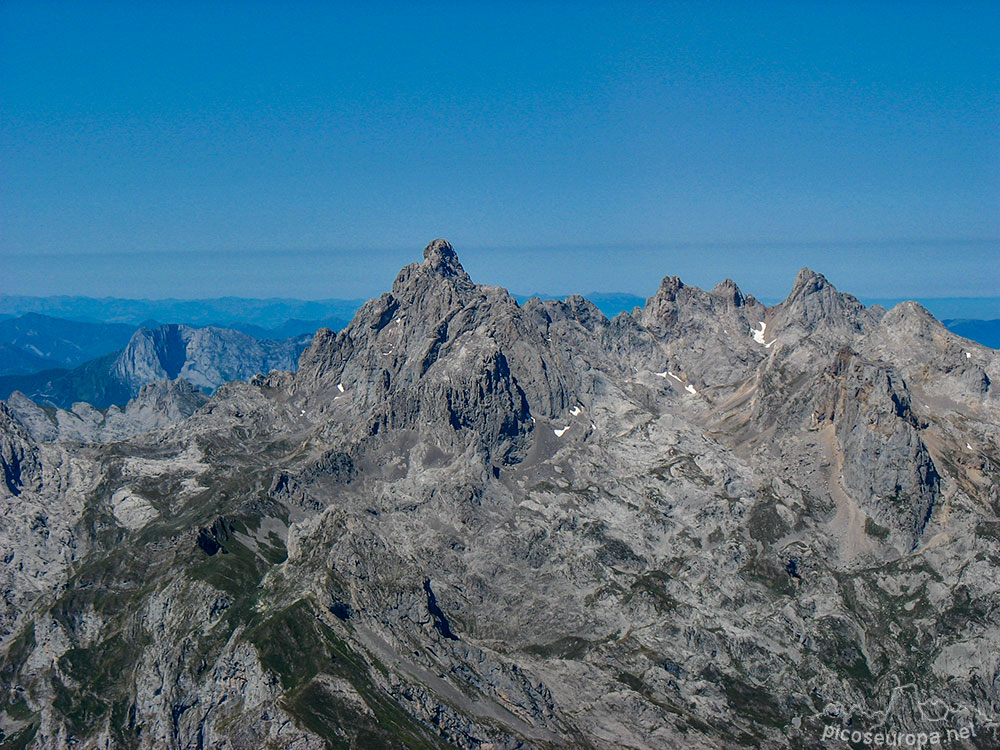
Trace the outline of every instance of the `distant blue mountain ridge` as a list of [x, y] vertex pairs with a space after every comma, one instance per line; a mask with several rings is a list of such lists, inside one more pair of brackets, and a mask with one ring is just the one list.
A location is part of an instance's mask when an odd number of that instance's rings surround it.
[[[227, 298], [196, 300], [140, 300], [116, 298], [0, 296], [0, 376], [30, 374], [57, 367], [71, 368], [122, 349], [139, 327], [155, 328], [163, 322], [180, 323], [196, 327], [213, 326], [234, 329], [258, 339], [283, 340], [314, 332], [321, 327], [338, 330], [346, 326], [364, 300], [334, 299], [322, 300]], [[957, 334], [993, 348], [1000, 348], [1000, 297], [994, 298], [928, 298], [916, 300]], [[635, 294], [594, 292], [586, 295], [608, 318], [645, 304], [645, 298]], [[861, 299], [866, 304], [879, 304], [888, 309], [903, 299]], [[520, 304], [535, 296], [545, 299], [558, 299], [555, 295], [514, 295]], [[768, 305], [780, 300], [760, 299]]]
[[188, 300], [180, 299], [157, 299], [94, 298], [78, 296], [37, 297], [0, 295], [0, 318], [35, 313], [68, 320], [107, 323], [119, 323], [137, 326], [152, 320], [198, 326], [212, 325], [235, 328], [239, 325], [255, 326], [261, 329], [276, 329], [290, 320], [308, 321], [332, 319], [338, 321], [348, 321], [365, 300], [356, 299], [304, 300], [279, 298], [261, 299], [230, 297]]
[[[35, 313], [71, 320], [108, 323], [121, 323], [137, 326], [149, 320], [232, 327], [246, 325], [272, 331], [290, 321], [341, 320], [341, 328], [366, 300], [352, 299], [303, 300], [288, 298], [255, 298], [227, 297], [207, 299], [155, 299], [94, 298], [79, 296], [63, 296], [41, 297], [0, 295], [0, 320]], [[1000, 296], [994, 297], [909, 298], [860, 298], [866, 305], [879, 304], [887, 309], [907, 299], [915, 299], [940, 320], [1000, 320]], [[609, 317], [644, 304], [645, 297], [630, 293], [591, 292], [584, 295]], [[513, 294], [520, 303], [534, 296], [544, 299], [561, 299], [568, 295], [536, 294]], [[780, 299], [757, 297], [766, 304], [776, 304]]]
[[1000, 349], [1000, 319], [986, 320], [948, 319], [942, 321], [950, 330], [959, 335], [991, 348]]
[[[124, 349], [139, 329], [157, 329], [162, 325], [156, 320], [145, 320], [139, 325], [63, 319], [33, 312], [16, 317], [0, 319], [0, 380], [9, 376], [27, 376], [49, 371], [61, 371], [88, 366], [92, 362]], [[340, 329], [348, 322], [346, 318], [330, 317], [317, 320], [290, 319], [273, 328], [266, 328], [250, 323], [240, 322], [210, 326], [218, 329], [238, 331], [260, 341], [283, 341], [314, 333], [321, 327]], [[192, 328], [208, 328], [209, 326], [195, 324]]]

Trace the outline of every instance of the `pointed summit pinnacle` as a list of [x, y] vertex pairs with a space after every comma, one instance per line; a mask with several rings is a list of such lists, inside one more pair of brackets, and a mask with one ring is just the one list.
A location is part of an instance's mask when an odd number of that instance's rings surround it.
[[794, 282], [792, 292], [790, 293], [789, 298], [817, 292], [827, 287], [832, 287], [824, 276], [804, 266], [798, 273]]
[[423, 252], [424, 261], [430, 268], [441, 276], [447, 277], [466, 276], [465, 272], [452, 246], [446, 239], [436, 239], [427, 245]]
[[711, 292], [730, 302], [736, 307], [743, 307], [746, 303], [746, 299], [737, 285], [731, 278], [727, 278], [715, 286]]

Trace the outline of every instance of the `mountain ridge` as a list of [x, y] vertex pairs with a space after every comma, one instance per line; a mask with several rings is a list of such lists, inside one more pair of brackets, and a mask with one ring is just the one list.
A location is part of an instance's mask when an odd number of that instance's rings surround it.
[[213, 327], [196, 328], [175, 324], [165, 324], [150, 328], [142, 327], [133, 332], [125, 348], [102, 356], [71, 369], [46, 370], [28, 375], [0, 377], [0, 395], [5, 397], [17, 390], [42, 404], [67, 409], [77, 402], [85, 402], [100, 409], [115, 405], [124, 407], [129, 400], [136, 397], [144, 384], [162, 379], [171, 380], [182, 377], [209, 393], [225, 383], [275, 369], [294, 369], [299, 355], [311, 337], [307, 335], [280, 341], [257, 339], [238, 331]]
[[[12, 557], [0, 581], [9, 594], [0, 615], [3, 668], [22, 689], [5, 697], [0, 731], [47, 746], [79, 739], [97, 745], [154, 747], [360, 744], [370, 747], [822, 747], [825, 726], [925, 726], [931, 700], [975, 721], [984, 738], [997, 723], [998, 611], [1000, 406], [993, 383], [1000, 374], [998, 353], [954, 336], [917, 305], [870, 309], [805, 269], [784, 302], [768, 308], [726, 281], [707, 292], [668, 276], [642, 309], [608, 318], [583, 297], [518, 303], [504, 289], [473, 283], [448, 242], [437, 240], [399, 273], [390, 291], [364, 304], [344, 330], [320, 329], [292, 372], [276, 372], [225, 385], [204, 405], [113, 443], [38, 442], [7, 406], [0, 416], [9, 524], [0, 531], [0, 551]], [[913, 701], [896, 700], [899, 683], [920, 686]]]

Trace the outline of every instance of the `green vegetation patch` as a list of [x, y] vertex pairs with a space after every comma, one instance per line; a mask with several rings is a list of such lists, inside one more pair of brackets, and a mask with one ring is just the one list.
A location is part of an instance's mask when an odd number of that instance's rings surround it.
[[722, 687], [728, 703], [737, 713], [757, 723], [781, 729], [788, 725], [788, 720], [784, 715], [780, 706], [766, 690], [741, 681], [728, 675], [722, 675]]
[[[58, 663], [61, 670], [79, 684], [79, 687], [67, 686], [57, 679], [52, 680], [57, 693], [53, 706], [66, 717], [68, 725], [75, 734], [85, 736], [97, 728], [116, 705], [127, 704], [132, 675], [136, 670], [138, 656], [141, 652], [143, 643], [130, 643], [119, 633], [92, 647], [71, 649], [61, 656]], [[125, 727], [116, 727], [123, 732]]]
[[952, 600], [948, 608], [943, 611], [938, 619], [937, 626], [938, 632], [944, 634], [955, 634], [963, 632], [970, 623], [978, 623], [982, 624], [988, 621], [988, 610], [982, 603], [973, 599], [967, 586], [963, 584], [955, 588], [952, 593]]
[[28, 747], [33, 740], [38, 727], [36, 719], [37, 714], [31, 710], [24, 698], [13, 690], [17, 682], [17, 677], [36, 645], [33, 622], [31, 623], [11, 642], [0, 664], [0, 710], [17, 723], [31, 722], [9, 736], [5, 736], [0, 731], [0, 750]]
[[[449, 746], [405, 713], [395, 700], [372, 681], [367, 663], [316, 616], [307, 600], [300, 600], [255, 627], [248, 635], [258, 652], [262, 665], [278, 676], [285, 691], [282, 704], [304, 727], [324, 738], [330, 748], [437, 748]], [[331, 693], [323, 679], [323, 674], [346, 680], [362, 698], [368, 710], [351, 700]]]
[[877, 539], [884, 541], [890, 536], [890, 530], [886, 527], [881, 526], [870, 517], [866, 517], [864, 529], [866, 534]]
[[678, 601], [666, 592], [666, 584], [671, 580], [668, 574], [661, 571], [653, 570], [642, 574], [633, 581], [630, 591], [625, 599], [626, 604], [637, 596], [642, 597], [650, 601], [655, 609], [661, 613], [667, 613], [675, 609], [678, 605]]
[[13, 684], [17, 675], [21, 670], [29, 656], [36, 646], [34, 624], [30, 623], [10, 644], [0, 663], [0, 688], [6, 689]]
[[249, 592], [254, 592], [266, 572], [273, 564], [271, 560], [260, 556], [239, 541], [231, 534], [226, 540], [220, 540], [220, 550], [215, 554], [210, 556], [200, 553], [196, 563], [189, 568], [189, 575], [193, 578], [202, 580], [214, 587], [235, 597], [245, 596]]
[[740, 571], [740, 575], [748, 582], [762, 585], [775, 595], [780, 596], [794, 596], [796, 592], [796, 584], [782, 562], [767, 555], [760, 555], [755, 557], [745, 566]]
[[39, 726], [38, 723], [32, 723], [8, 737], [3, 736], [0, 732], [0, 750], [27, 750], [33, 743]]
[[748, 530], [752, 538], [765, 544], [772, 544], [788, 534], [791, 530], [787, 523], [780, 516], [776, 508], [777, 500], [769, 494], [754, 505], [749, 514], [748, 521]]
[[594, 644], [583, 638], [572, 636], [566, 636], [547, 644], [533, 644], [524, 648], [524, 652], [544, 658], [555, 658], [573, 660], [580, 660], [587, 654]]
[[858, 682], [873, 682], [873, 676], [861, 647], [855, 640], [854, 626], [849, 621], [838, 617], [824, 617], [820, 622], [815, 642], [821, 645], [817, 653], [821, 661], [829, 667]]

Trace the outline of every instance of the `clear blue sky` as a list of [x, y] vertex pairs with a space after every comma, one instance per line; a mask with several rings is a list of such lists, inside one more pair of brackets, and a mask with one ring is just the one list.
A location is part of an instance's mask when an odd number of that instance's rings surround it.
[[449, 237], [476, 278], [523, 292], [615, 291], [651, 293], [662, 275], [676, 273], [704, 286], [729, 275], [759, 296], [784, 296], [799, 265], [813, 265], [843, 288], [868, 296], [986, 296], [1000, 293], [1000, 2], [499, 3], [111, 2], [63, 3], [7, 0], [0, 4], [0, 293], [141, 296], [242, 296], [355, 297], [377, 293], [433, 236]]

